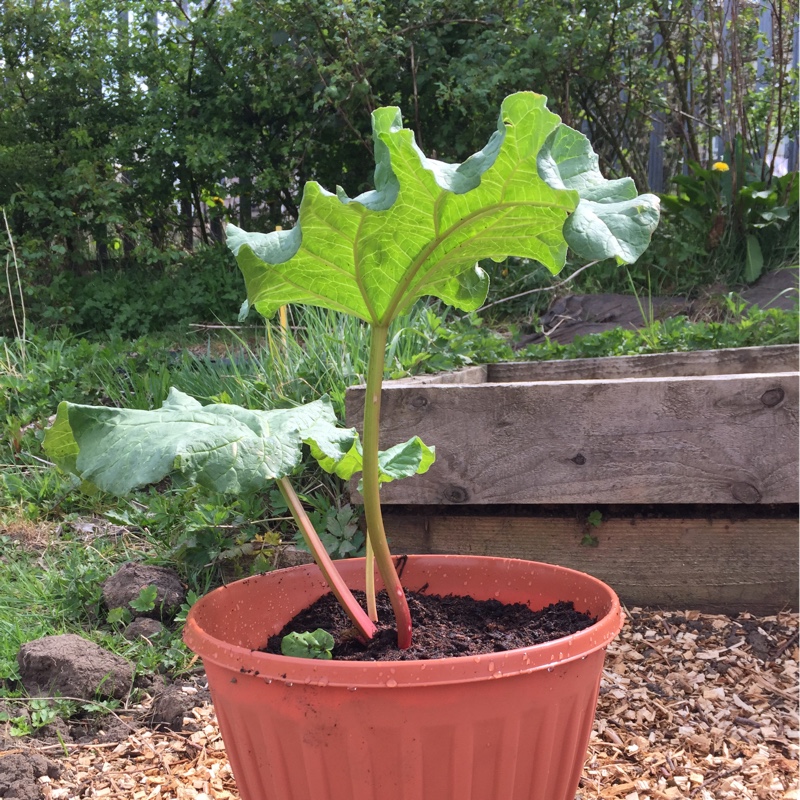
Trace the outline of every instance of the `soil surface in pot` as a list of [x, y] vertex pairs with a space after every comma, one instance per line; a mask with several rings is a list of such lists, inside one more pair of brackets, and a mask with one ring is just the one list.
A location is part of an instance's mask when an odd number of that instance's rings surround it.
[[[312, 631], [322, 627], [336, 639], [332, 657], [337, 660], [386, 661], [425, 660], [492, 653], [520, 648], [551, 641], [583, 630], [596, 622], [594, 618], [575, 610], [571, 602], [559, 602], [536, 612], [523, 604], [504, 604], [496, 600], [479, 601], [470, 597], [429, 595], [421, 592], [406, 592], [414, 626], [412, 647], [406, 650], [398, 650], [396, 642], [396, 630], [388, 597], [384, 590], [376, 596], [379, 615], [378, 632], [367, 645], [358, 640], [352, 624], [332, 594], [326, 594], [291, 620], [279, 634], [271, 637], [264, 651], [279, 654], [282, 637], [290, 633]], [[354, 595], [365, 606], [364, 592], [355, 591]]]

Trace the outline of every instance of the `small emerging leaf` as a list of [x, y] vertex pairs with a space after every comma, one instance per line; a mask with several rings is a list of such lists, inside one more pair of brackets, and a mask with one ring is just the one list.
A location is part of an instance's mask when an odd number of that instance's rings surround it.
[[151, 585], [143, 588], [135, 599], [131, 600], [129, 604], [132, 609], [141, 613], [146, 613], [152, 611], [155, 607], [157, 596], [157, 586]]
[[283, 637], [281, 641], [281, 651], [283, 655], [302, 658], [321, 659], [328, 660], [332, 658], [332, 651], [335, 641], [332, 635], [323, 629], [318, 629], [312, 632], [291, 633]]
[[597, 528], [601, 526], [603, 519], [602, 512], [595, 510], [588, 514], [587, 521], [590, 526]]

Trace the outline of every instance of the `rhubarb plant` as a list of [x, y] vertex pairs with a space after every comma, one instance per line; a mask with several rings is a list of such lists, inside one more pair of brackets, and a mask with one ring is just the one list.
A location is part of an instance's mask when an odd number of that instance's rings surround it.
[[[267, 479], [277, 481], [328, 582], [365, 638], [373, 636], [375, 624], [358, 606], [320, 546], [288, 481], [304, 443], [324, 468], [346, 479], [360, 472], [368, 539], [368, 579], [375, 574], [369, 562], [373, 555], [396, 617], [399, 648], [411, 646], [412, 626], [406, 598], [391, 557], [381, 515], [380, 486], [386, 481], [427, 471], [435, 453], [415, 437], [384, 452], [379, 451], [380, 403], [387, 335], [391, 322], [422, 296], [434, 296], [464, 311], [477, 310], [488, 292], [488, 277], [477, 262], [516, 256], [540, 263], [556, 275], [565, 263], [568, 248], [589, 261], [613, 258], [619, 263], [633, 263], [647, 247], [659, 216], [658, 197], [638, 194], [632, 179], [606, 180], [600, 172], [597, 157], [585, 136], [562, 124], [541, 95], [524, 91], [504, 99], [496, 128], [485, 147], [459, 165], [426, 158], [402, 122], [399, 108], [379, 108], [372, 114], [376, 188], [350, 199], [340, 187], [333, 194], [312, 181], [305, 185], [296, 227], [266, 234], [246, 232], [229, 224], [226, 238], [245, 279], [247, 294], [243, 312], [252, 307], [268, 317], [290, 302], [316, 305], [356, 316], [372, 329], [362, 436], [336, 426], [330, 406], [323, 401], [290, 411], [256, 412], [229, 406], [202, 406], [174, 390], [162, 410], [139, 412], [62, 404], [44, 445], [53, 460], [103, 489], [122, 492], [170, 473], [224, 491], [258, 490]], [[130, 414], [149, 414], [149, 426]]]
[[488, 277], [478, 264], [481, 259], [527, 258], [544, 265], [555, 275], [564, 265], [568, 247], [587, 260], [614, 258], [620, 263], [633, 263], [647, 247], [659, 217], [659, 201], [655, 195], [638, 195], [632, 179], [605, 180], [589, 141], [547, 109], [545, 96], [523, 91], [504, 99], [496, 129], [484, 148], [459, 165], [427, 158], [417, 146], [412, 132], [403, 127], [399, 108], [377, 108], [372, 117], [375, 160], [375, 189], [350, 199], [340, 187], [332, 194], [313, 181], [306, 184], [295, 228], [266, 234], [245, 232], [230, 224], [227, 230], [227, 243], [236, 256], [247, 286], [247, 305], [269, 317], [286, 303], [303, 303], [334, 309], [360, 318], [372, 329], [365, 398], [362, 491], [369, 540], [397, 622], [398, 646], [410, 647], [412, 627], [406, 599], [389, 552], [380, 506], [379, 430], [381, 391], [387, 335], [391, 321], [421, 296], [432, 295], [466, 312], [480, 308], [488, 292]]

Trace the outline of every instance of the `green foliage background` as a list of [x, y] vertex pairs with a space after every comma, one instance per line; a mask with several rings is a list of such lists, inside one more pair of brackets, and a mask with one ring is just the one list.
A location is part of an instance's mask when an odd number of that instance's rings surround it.
[[[728, 147], [739, 141], [748, 159], [761, 152], [777, 131], [796, 136], [796, 101], [786, 60], [797, 3], [785, 3], [773, 21], [777, 45], [759, 84], [752, 83], [758, 43], [755, 7], [740, 3], [737, 35], [739, 84], [753, 88], [731, 117], [719, 103], [721, 72], [697, 70], [721, 47], [719, 9], [711, 0], [700, 18], [690, 0], [587, 0], [579, 5], [492, 0], [342, 0], [244, 0], [165, 3], [150, 0], [45, 2], [6, 0], [0, 20], [0, 199], [16, 244], [28, 313], [38, 324], [133, 335], [189, 320], [234, 321], [242, 293], [235, 267], [220, 242], [225, 220], [263, 232], [295, 223], [299, 188], [312, 177], [331, 190], [340, 183], [351, 196], [372, 186], [370, 112], [380, 105], [399, 105], [427, 155], [459, 162], [484, 145], [504, 95], [529, 88], [549, 96], [549, 106], [567, 123], [588, 133], [606, 176], [629, 175], [646, 192], [648, 142], [656, 115], [668, 122], [664, 149], [666, 174], [677, 175], [686, 160], [699, 160], [708, 129], [720, 131]], [[650, 262], [665, 283], [675, 282], [669, 246]], [[16, 288], [0, 297], [0, 332], [11, 331], [10, 302], [21, 302]], [[696, 235], [685, 258], [701, 258], [707, 243]], [[765, 163], [754, 160], [757, 179], [769, 181]], [[728, 229], [743, 240], [733, 207]], [[701, 116], [706, 126], [690, 124], [691, 115]], [[753, 177], [744, 170], [738, 180], [742, 185]], [[654, 53], [655, 34], [664, 39]]]

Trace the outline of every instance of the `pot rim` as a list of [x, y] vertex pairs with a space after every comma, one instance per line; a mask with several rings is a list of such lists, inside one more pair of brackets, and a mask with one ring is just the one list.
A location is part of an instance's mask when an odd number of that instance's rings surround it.
[[[473, 656], [468, 655], [441, 659], [382, 662], [305, 659], [263, 652], [228, 642], [204, 630], [200, 620], [207, 608], [220, 601], [233, 602], [232, 594], [252, 593], [251, 584], [274, 583], [276, 587], [287, 581], [299, 581], [306, 587], [312, 582], [320, 584], [320, 597], [328, 588], [315, 564], [302, 565], [246, 578], [216, 589], [199, 599], [189, 612], [183, 634], [185, 643], [205, 661], [245, 676], [252, 676], [266, 682], [278, 681], [290, 686], [294, 684], [356, 688], [399, 687], [444, 685], [512, 677], [543, 670], [553, 671], [559, 665], [585, 658], [608, 645], [618, 634], [624, 619], [617, 595], [609, 586], [593, 576], [568, 568], [544, 563], [499, 557], [425, 554], [409, 555], [403, 576], [405, 585], [409, 570], [429, 568], [458, 569], [490, 562], [500, 573], [522, 572], [526, 569], [574, 584], [582, 584], [585, 595], [594, 595], [606, 607], [600, 611], [589, 610], [597, 617], [597, 622], [589, 628], [553, 641], [512, 650]], [[363, 559], [349, 559], [336, 564], [345, 579], [363, 574]], [[566, 596], [559, 599], [574, 601], [579, 606], [579, 598]], [[506, 585], [510, 576], [506, 574], [502, 579]]]

